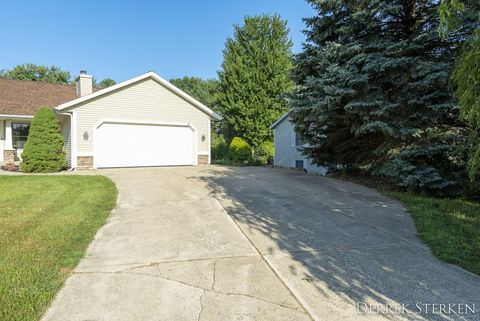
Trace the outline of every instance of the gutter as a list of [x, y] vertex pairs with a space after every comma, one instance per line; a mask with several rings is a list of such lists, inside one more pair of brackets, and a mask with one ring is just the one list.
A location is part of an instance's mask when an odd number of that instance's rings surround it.
[[71, 144], [70, 149], [71, 147], [70, 153], [71, 161], [70, 159], [71, 164], [71, 168], [70, 171], [71, 171], [75, 170], [77, 166], [76, 147], [76, 128], [75, 117], [74, 112], [70, 113], [66, 112], [59, 112], [58, 109], [54, 108], [55, 113], [62, 115], [69, 116], [70, 118], [70, 126]]
[[0, 114], [0, 118], [7, 118], [9, 119], [16, 118], [31, 119], [35, 116], [29, 115], [16, 115], [4, 114]]

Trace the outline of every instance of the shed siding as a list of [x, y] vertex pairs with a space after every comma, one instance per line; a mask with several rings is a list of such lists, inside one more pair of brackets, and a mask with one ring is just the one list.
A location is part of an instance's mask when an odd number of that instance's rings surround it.
[[[97, 98], [74, 107], [77, 114], [77, 151], [81, 154], [93, 154], [93, 141], [94, 137], [93, 133], [95, 124], [102, 119], [122, 119], [134, 121], [136, 120], [158, 122], [172, 122], [191, 123], [197, 129], [198, 137], [198, 154], [209, 154], [208, 143], [210, 139], [209, 125], [210, 117], [202, 111], [154, 80], [150, 78], [108, 94]], [[85, 140], [83, 135], [87, 131], [89, 139]], [[206, 138], [203, 142], [201, 138], [204, 134]]]
[[294, 126], [291, 122], [289, 117], [281, 122], [274, 130], [274, 165], [278, 166], [291, 168], [295, 167], [295, 160], [304, 160], [304, 168], [309, 172], [324, 174], [326, 173], [326, 168], [314, 164], [302, 154], [301, 149], [294, 146]]

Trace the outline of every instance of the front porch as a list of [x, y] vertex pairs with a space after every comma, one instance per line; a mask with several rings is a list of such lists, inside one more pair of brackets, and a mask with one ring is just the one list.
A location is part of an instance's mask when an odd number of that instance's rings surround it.
[[0, 165], [9, 165], [13, 164], [18, 165], [21, 161], [21, 156], [25, 144], [27, 140], [31, 121], [34, 116], [20, 115], [14, 115], [10, 116], [6, 116], [0, 117]]
[[[0, 166], [15, 165], [19, 165], [22, 159], [21, 157], [25, 144], [27, 140], [31, 122], [34, 116], [24, 115], [0, 115]], [[61, 127], [61, 131], [65, 141], [64, 144], [64, 149], [69, 166], [70, 164], [70, 118], [63, 115], [57, 115], [57, 118]]]

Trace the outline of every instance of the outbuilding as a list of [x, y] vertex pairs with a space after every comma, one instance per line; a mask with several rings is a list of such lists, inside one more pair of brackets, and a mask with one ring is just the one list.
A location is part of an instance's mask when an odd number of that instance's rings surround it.
[[274, 133], [274, 166], [299, 169], [312, 173], [324, 175], [327, 173], [328, 168], [314, 164], [311, 160], [302, 153], [302, 149], [306, 146], [304, 141], [300, 134], [296, 132], [290, 116], [291, 110], [289, 110], [276, 121], [270, 128]]

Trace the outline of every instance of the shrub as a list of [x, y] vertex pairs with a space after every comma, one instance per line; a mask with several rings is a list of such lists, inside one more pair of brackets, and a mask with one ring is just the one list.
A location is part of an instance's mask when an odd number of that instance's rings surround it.
[[63, 147], [64, 139], [60, 132], [60, 126], [52, 110], [42, 106], [37, 112], [31, 123], [29, 134], [22, 155], [21, 171], [26, 172], [53, 172], [66, 168], [66, 162], [65, 155], [63, 151]]
[[231, 142], [229, 148], [229, 155], [231, 159], [234, 163], [238, 163], [243, 164], [247, 162], [251, 161], [252, 155], [252, 149], [251, 147], [246, 141], [239, 137], [234, 137]]
[[273, 158], [274, 154], [274, 144], [270, 141], [265, 141], [255, 148], [254, 153], [255, 162], [256, 161], [260, 163], [263, 164], [269, 163]]
[[212, 161], [215, 162], [225, 159], [228, 153], [228, 146], [223, 135], [220, 135], [213, 131], [212, 130], [211, 139], [211, 153]]

